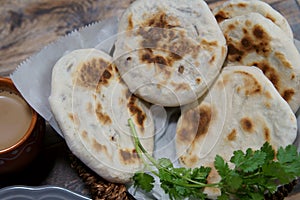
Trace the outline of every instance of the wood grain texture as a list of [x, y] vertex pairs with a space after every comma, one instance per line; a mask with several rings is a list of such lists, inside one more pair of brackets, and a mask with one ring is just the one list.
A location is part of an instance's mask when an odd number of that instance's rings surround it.
[[[75, 29], [82, 27], [90, 23], [108, 18], [114, 16], [120, 16], [123, 11], [133, 0], [63, 0], [59, 1], [43, 0], [1, 0], [0, 15], [0, 75], [7, 75], [13, 71], [18, 65], [21, 62], [33, 54], [37, 52], [43, 47]], [[283, 14], [288, 20], [292, 27], [296, 38], [300, 38], [300, 23], [299, 0], [264, 0]], [[211, 9], [225, 1], [223, 0], [207, 0]]]
[[55, 41], [59, 37], [65, 35], [73, 30], [96, 21], [102, 20], [114, 16], [118, 16], [129, 4], [131, 0], [96, 0], [62, 0], [58, 1], [42, 0], [2, 0], [0, 10], [0, 74], [4, 75], [10, 72], [16, 68], [18, 64], [29, 56], [37, 52], [43, 47], [51, 42]]

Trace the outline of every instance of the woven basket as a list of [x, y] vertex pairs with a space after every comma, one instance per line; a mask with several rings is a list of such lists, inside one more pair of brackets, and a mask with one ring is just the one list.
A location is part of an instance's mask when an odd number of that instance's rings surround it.
[[84, 182], [88, 188], [90, 192], [91, 196], [93, 200], [124, 200], [134, 200], [134, 198], [127, 191], [125, 185], [121, 184], [110, 183], [102, 178], [94, 172], [91, 170], [74, 155], [70, 152], [69, 156], [71, 163], [71, 167], [76, 170], [79, 176]]
[[[131, 194], [127, 192], [125, 185], [121, 184], [110, 183], [102, 178], [91, 170], [74, 155], [70, 152], [71, 167], [76, 170], [79, 176], [84, 182], [89, 189], [91, 196], [93, 200], [124, 200], [133, 200], [135, 199]], [[295, 180], [290, 183], [279, 187], [278, 186], [278, 190], [272, 195], [266, 195], [264, 200], [283, 200], [292, 191], [294, 187], [298, 182], [298, 180]]]

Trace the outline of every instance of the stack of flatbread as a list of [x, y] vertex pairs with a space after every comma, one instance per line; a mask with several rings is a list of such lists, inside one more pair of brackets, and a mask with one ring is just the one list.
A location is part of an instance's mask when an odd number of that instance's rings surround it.
[[[154, 104], [161, 106], [181, 108], [181, 114], [177, 126], [175, 141], [175, 148], [181, 166], [190, 167], [209, 166], [213, 168], [208, 179], [209, 184], [221, 180], [213, 165], [215, 156], [220, 155], [228, 162], [234, 150], [244, 150], [248, 148], [259, 149], [266, 140], [276, 149], [293, 143], [297, 133], [297, 123], [295, 114], [300, 104], [300, 56], [293, 42], [292, 30], [284, 17], [265, 2], [256, 0], [234, 0], [226, 2], [212, 11], [203, 0], [165, 0], [159, 1], [137, 0], [127, 8], [119, 21], [118, 30], [114, 51], [111, 55], [95, 49], [83, 49], [74, 51], [62, 57], [53, 68], [51, 95], [49, 99], [51, 107], [57, 121], [72, 152], [88, 166], [108, 181], [122, 183], [129, 182], [134, 173], [143, 169], [143, 162], [138, 158], [127, 122], [128, 118], [133, 118], [142, 143], [149, 152], [155, 151], [154, 146], [155, 125], [149, 107]], [[215, 199], [220, 193], [219, 189], [205, 188], [209, 198]]]
[[283, 16], [273, 9], [267, 4], [263, 2], [255, 0], [250, 1], [238, 0], [228, 2], [214, 10], [216, 16], [221, 15], [228, 19], [220, 22], [220, 26], [226, 39], [228, 47], [228, 55], [225, 66], [243, 65], [256, 67], [260, 68], [273, 84], [280, 94], [289, 104], [295, 113], [299, 107], [300, 101], [300, 59], [299, 54], [294, 44], [291, 29]]
[[[262, 1], [233, 0], [226, 2], [212, 11], [218, 21], [226, 40], [228, 48], [228, 54], [221, 73], [217, 80], [206, 95], [196, 103], [187, 105], [182, 109], [183, 113], [178, 122], [176, 136], [176, 149], [179, 160], [182, 165], [188, 167], [209, 166], [213, 168], [208, 179], [209, 183], [219, 182], [220, 178], [213, 166], [215, 156], [220, 155], [228, 161], [236, 149], [245, 150], [249, 147], [257, 150], [267, 141], [276, 149], [280, 146], [285, 146], [294, 142], [297, 134], [297, 122], [294, 114], [300, 106], [300, 56], [294, 44], [291, 29], [283, 16]], [[206, 188], [205, 191], [211, 199], [216, 199], [220, 194], [220, 190], [213, 188]]]

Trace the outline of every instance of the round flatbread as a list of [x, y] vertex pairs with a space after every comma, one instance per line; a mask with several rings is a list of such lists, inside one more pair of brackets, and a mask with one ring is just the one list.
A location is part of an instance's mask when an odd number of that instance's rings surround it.
[[269, 20], [257, 13], [250, 13], [250, 14], [238, 16], [225, 20], [219, 24], [226, 39], [228, 47], [228, 54], [225, 66], [243, 65], [250, 66], [255, 66], [261, 69], [268, 78], [269, 78], [283, 98], [288, 102], [294, 112], [296, 112], [300, 104], [300, 55], [293, 41], [277, 26]]
[[[214, 160], [216, 155], [220, 155], [228, 162], [236, 149], [244, 151], [248, 148], [259, 149], [266, 141], [270, 143], [274, 149], [291, 144], [295, 140], [297, 133], [297, 122], [294, 114], [286, 101], [284, 101], [270, 81], [266, 78], [260, 69], [243, 66], [234, 66], [223, 69], [220, 76], [210, 90], [204, 99], [198, 103], [192, 104], [185, 106], [177, 124], [176, 137], [176, 148], [180, 163], [186, 167], [208, 166], [213, 168], [208, 178], [208, 183], [219, 182], [220, 178], [214, 167]], [[212, 199], [220, 194], [219, 190], [215, 188], [206, 188], [205, 191]]]
[[71, 151], [90, 168], [108, 181], [122, 183], [128, 182], [135, 172], [144, 168], [136, 152], [128, 124], [128, 118], [132, 118], [136, 126], [137, 131], [142, 143], [149, 152], [153, 152], [154, 140], [153, 142], [154, 125], [148, 105], [130, 93], [127, 87], [121, 79], [115, 66], [111, 64], [112, 58], [103, 52], [95, 49], [82, 49], [73, 51], [59, 59], [55, 65], [52, 74], [51, 94], [49, 101], [54, 115], [63, 133], [65, 139]]
[[228, 19], [237, 16], [243, 15], [254, 12], [262, 15], [270, 20], [283, 30], [286, 34], [289, 37], [293, 39], [293, 33], [291, 28], [288, 22], [283, 15], [281, 15], [278, 11], [274, 9], [268, 4], [262, 1], [256, 0], [229, 0], [231, 1], [227, 1], [214, 9], [213, 8], [213, 12], [216, 18], [219, 23], [226, 19]]
[[128, 7], [122, 16], [119, 23], [119, 33], [115, 44], [114, 61], [131, 92], [147, 101], [164, 106], [177, 106], [189, 103], [201, 96], [208, 88], [219, 73], [227, 53], [226, 45], [224, 37], [214, 17], [206, 3], [202, 0], [177, 0], [149, 1], [137, 0]]

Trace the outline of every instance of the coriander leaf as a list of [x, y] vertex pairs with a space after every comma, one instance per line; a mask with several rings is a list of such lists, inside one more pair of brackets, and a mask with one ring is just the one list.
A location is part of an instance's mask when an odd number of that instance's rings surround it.
[[173, 186], [174, 185], [170, 184], [172, 185], [168, 184], [168, 182], [161, 182], [160, 186], [165, 192], [165, 193], [169, 195], [170, 199], [178, 199], [180, 196], [176, 190]]
[[285, 184], [300, 176], [300, 155], [297, 151], [297, 148], [293, 145], [289, 145], [284, 148], [280, 147], [277, 154], [278, 163], [280, 163], [282, 169], [281, 174], [286, 177], [286, 179], [283, 183], [283, 180], [281, 180], [283, 184]]
[[294, 161], [291, 163], [283, 165], [284, 171], [290, 175], [292, 179], [293, 179], [300, 176], [300, 157], [299, 159]]
[[217, 200], [229, 200], [230, 198], [228, 194], [224, 193], [221, 194], [221, 195], [217, 197]]
[[172, 171], [173, 176], [177, 178], [182, 178], [186, 180], [184, 181], [189, 181], [186, 179], [189, 179], [191, 175], [191, 171], [193, 171], [189, 168], [186, 168], [183, 167], [179, 168], [173, 168]]
[[235, 194], [239, 189], [242, 185], [243, 181], [239, 174], [234, 171], [230, 171], [224, 178], [223, 176], [220, 182], [221, 186], [222, 186], [221, 189], [222, 194], [225, 193]]
[[139, 187], [147, 192], [149, 192], [153, 189], [154, 185], [154, 178], [150, 175], [145, 173], [141, 173], [137, 172], [133, 177], [134, 183], [134, 187]]
[[200, 181], [204, 183], [206, 183], [207, 177], [209, 174], [211, 170], [211, 168], [209, 167], [205, 167], [201, 166], [200, 168], [194, 168], [190, 173], [190, 178], [194, 180]]
[[173, 165], [172, 163], [169, 159], [165, 158], [162, 158], [158, 159], [158, 164], [163, 167], [167, 167], [165, 168], [171, 167], [172, 169]]
[[214, 165], [219, 174], [222, 178], [225, 178], [226, 176], [230, 171], [230, 169], [228, 165], [221, 156], [217, 155], [216, 155], [214, 163]]
[[[221, 183], [225, 189], [229, 191], [229, 192], [233, 192], [237, 190], [240, 186], [241, 188], [242, 181], [243, 183], [241, 176], [240, 178], [239, 174], [230, 169], [228, 165], [221, 156], [217, 155], [215, 158], [215, 162], [214, 163], [216, 168], [218, 172], [221, 177]], [[239, 152], [236, 153], [239, 154]]]
[[289, 182], [289, 178], [288, 177], [284, 171], [281, 164], [277, 162], [273, 162], [266, 164], [262, 166], [262, 171], [266, 178], [272, 179], [273, 181], [278, 178], [281, 183], [285, 183]]
[[275, 152], [272, 147], [268, 142], [265, 142], [261, 148], [260, 150], [265, 153], [266, 153], [266, 162], [273, 161], [273, 160], [275, 156]]
[[[266, 191], [275, 191], [277, 186], [274, 176], [268, 176], [261, 171], [258, 172], [249, 174], [243, 176], [243, 183], [245, 186], [247, 191], [259, 192], [263, 193]], [[274, 187], [275, 185], [275, 189]]]
[[255, 192], [256, 193], [252, 193], [248, 196], [250, 196], [250, 199], [255, 200], [264, 200], [265, 198], [264, 199], [264, 194], [259, 193]]
[[293, 145], [288, 145], [284, 150], [281, 146], [278, 150], [277, 154], [277, 158], [280, 163], [287, 163], [292, 162], [298, 159], [299, 159], [299, 153], [297, 152], [297, 148]]
[[245, 156], [244, 152], [240, 150], [237, 150], [233, 152], [233, 156], [231, 157], [230, 162], [234, 163], [236, 167], [238, 167], [244, 162]]
[[234, 191], [240, 188], [243, 182], [243, 179], [239, 176], [240, 175], [232, 171], [227, 178], [228, 180], [228, 185], [227, 187], [232, 191]]
[[250, 148], [249, 147], [246, 151], [246, 154], [241, 153], [241, 151], [239, 150], [234, 152], [234, 156], [229, 160], [236, 165], [235, 169], [240, 170], [241, 170], [246, 173], [251, 172], [253, 172], [263, 165], [265, 161], [266, 155], [266, 153], [259, 150], [255, 151], [254, 151]]
[[173, 178], [172, 173], [166, 168], [162, 168], [164, 167], [157, 169], [159, 170], [159, 174], [160, 180], [161, 182], [165, 181], [168, 182], [172, 182]]

